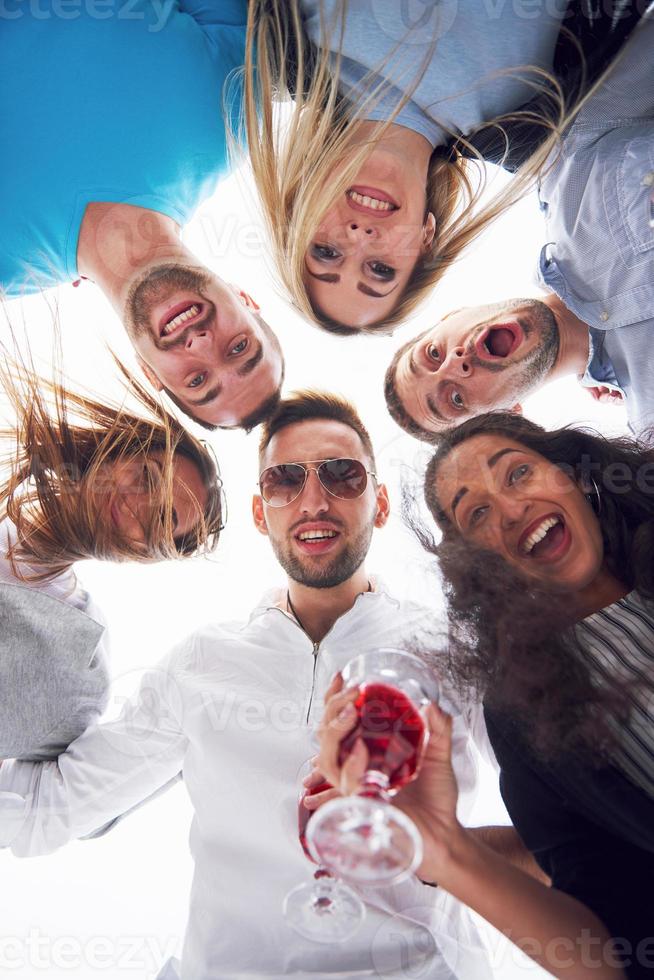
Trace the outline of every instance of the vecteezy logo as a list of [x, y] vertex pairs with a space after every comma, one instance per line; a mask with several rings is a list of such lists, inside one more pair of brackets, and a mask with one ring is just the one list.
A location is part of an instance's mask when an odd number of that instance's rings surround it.
[[382, 32], [395, 41], [400, 41], [404, 44], [427, 45], [441, 38], [451, 29], [458, 11], [458, 0], [399, 0], [394, 4], [388, 4], [387, 0], [373, 0], [372, 8], [376, 23]]
[[382, 923], [374, 934], [371, 951], [373, 965], [379, 977], [391, 976], [395, 978], [400, 977], [407, 980], [452, 980], [452, 973], [445, 961], [430, 931], [422, 922], [429, 922], [433, 917], [434, 909], [431, 905], [406, 909], [394, 915], [385, 915]]

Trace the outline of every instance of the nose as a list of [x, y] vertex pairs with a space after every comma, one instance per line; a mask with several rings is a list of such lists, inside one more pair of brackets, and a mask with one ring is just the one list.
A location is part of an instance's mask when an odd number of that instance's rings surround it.
[[309, 515], [314, 515], [319, 513], [323, 513], [328, 510], [330, 501], [330, 496], [323, 486], [319, 479], [315, 469], [310, 469], [301, 495], [300, 506], [302, 513]]
[[368, 240], [377, 240], [381, 237], [378, 228], [368, 222], [361, 224], [356, 221], [349, 221], [345, 228], [347, 240], [353, 243]]
[[203, 330], [196, 331], [190, 330], [184, 345], [186, 351], [197, 353], [201, 353], [210, 347], [211, 343], [211, 336], [209, 331]]
[[449, 350], [439, 369], [441, 371], [448, 371], [450, 375], [458, 379], [472, 376], [473, 370], [470, 357], [462, 346], [458, 346]]
[[122, 532], [131, 540], [145, 542], [145, 533], [144, 528], [148, 526], [151, 505], [148, 493], [138, 491], [124, 493], [118, 496], [116, 501], [120, 515]]
[[503, 494], [501, 498], [500, 507], [500, 522], [503, 530], [513, 530], [516, 526], [524, 523], [528, 514], [530, 507], [529, 501], [514, 494]]

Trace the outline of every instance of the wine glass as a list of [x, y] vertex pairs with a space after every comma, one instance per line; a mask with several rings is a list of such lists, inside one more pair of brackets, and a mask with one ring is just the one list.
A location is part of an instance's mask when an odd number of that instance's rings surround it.
[[427, 707], [439, 698], [439, 687], [431, 670], [419, 658], [397, 649], [383, 649], [358, 656], [349, 662], [342, 673], [345, 687], [359, 687], [359, 694], [355, 702], [357, 722], [354, 728], [341, 742], [339, 764], [343, 763], [359, 737], [365, 744], [370, 758], [356, 794], [332, 800], [319, 809], [307, 829], [307, 846], [314, 860], [345, 880], [367, 885], [381, 885], [402, 880], [413, 872], [422, 861], [422, 839], [413, 821], [389, 802], [399, 789], [416, 777], [428, 741], [428, 731], [424, 718]]
[[[286, 894], [283, 906], [284, 915], [288, 923], [302, 936], [313, 941], [327, 943], [344, 942], [357, 932], [365, 916], [365, 906], [350, 888], [334, 878], [326, 868], [319, 866], [313, 875], [314, 881], [301, 884]], [[314, 859], [307, 849], [306, 840], [306, 827], [315, 812], [304, 807], [304, 798], [331, 788], [331, 784], [324, 780], [308, 790], [303, 784], [299, 797], [298, 820], [299, 840], [306, 856], [314, 863]], [[299, 773], [301, 780], [312, 771], [311, 763], [306, 762]]]

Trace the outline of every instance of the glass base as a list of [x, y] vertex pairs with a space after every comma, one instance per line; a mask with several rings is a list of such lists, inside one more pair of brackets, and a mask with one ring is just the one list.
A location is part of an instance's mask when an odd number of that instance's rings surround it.
[[400, 810], [384, 802], [369, 797], [349, 796], [335, 799], [325, 804], [313, 814], [307, 828], [307, 845], [316, 863], [327, 868], [337, 877], [364, 885], [383, 885], [398, 882], [410, 876], [422, 861], [423, 849], [421, 836], [412, 821]]
[[302, 884], [289, 892], [285, 899], [283, 909], [286, 920], [293, 929], [305, 938], [316, 942], [325, 943], [344, 942], [353, 936], [361, 926], [365, 916], [365, 907], [352, 890], [335, 880], [328, 878], [311, 883]]

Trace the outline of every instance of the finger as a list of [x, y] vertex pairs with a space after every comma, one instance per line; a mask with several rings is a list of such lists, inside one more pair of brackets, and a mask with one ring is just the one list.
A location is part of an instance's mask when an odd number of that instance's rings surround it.
[[344, 763], [341, 772], [339, 788], [343, 795], [350, 795], [355, 793], [359, 787], [366, 770], [369, 760], [369, 754], [363, 739], [357, 738], [356, 742]]
[[431, 758], [437, 758], [441, 760], [447, 760], [451, 759], [452, 739], [452, 718], [433, 703], [428, 708], [426, 714], [427, 725], [429, 732], [428, 750]]
[[343, 681], [341, 673], [337, 672], [334, 676], [324, 696], [324, 702], [327, 703], [333, 695], [334, 695], [343, 689]]
[[349, 688], [334, 695], [326, 702], [325, 711], [321, 722], [321, 726], [330, 725], [339, 715], [348, 704], [353, 704], [358, 696], [358, 688]]
[[320, 744], [320, 751], [318, 761], [318, 766], [328, 780], [334, 785], [338, 785], [340, 776], [338, 762], [341, 740], [350, 732], [357, 722], [357, 713], [352, 701], [346, 703], [337, 716], [326, 724], [324, 719], [319, 728], [318, 733]]
[[302, 781], [303, 786], [309, 789], [325, 781], [325, 778], [321, 771], [317, 768], [313, 768], [312, 770]]
[[330, 800], [341, 796], [341, 793], [336, 788], [330, 788], [330, 789], [317, 793], [309, 795], [304, 797], [304, 806], [310, 810], [314, 810]]

